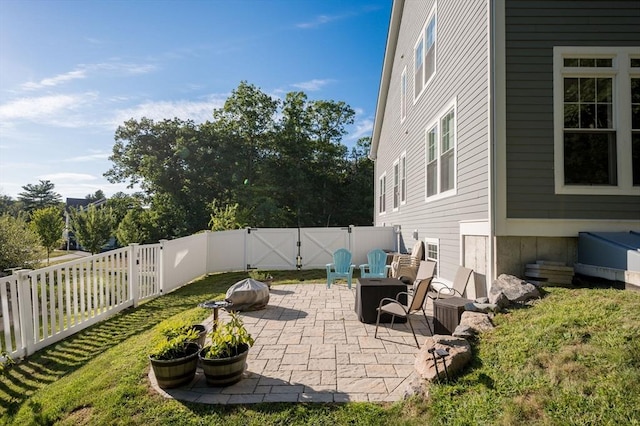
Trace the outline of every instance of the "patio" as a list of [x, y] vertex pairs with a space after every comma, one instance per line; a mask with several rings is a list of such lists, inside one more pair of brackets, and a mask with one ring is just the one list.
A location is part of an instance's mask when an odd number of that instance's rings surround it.
[[[272, 286], [268, 308], [264, 310], [240, 313], [245, 325], [256, 341], [249, 354], [244, 378], [237, 384], [224, 388], [208, 387], [200, 368], [195, 379], [188, 385], [180, 388], [163, 390], [158, 387], [151, 369], [149, 375], [152, 386], [164, 397], [209, 404], [242, 404], [266, 402], [324, 402], [381, 401], [394, 402], [402, 399], [412, 375], [417, 348], [408, 324], [395, 324], [392, 331], [387, 323], [379, 327], [378, 340], [374, 338], [375, 324], [362, 324], [354, 311], [355, 281], [351, 290], [342, 282], [327, 289], [325, 284], [304, 284]], [[413, 324], [420, 342], [429, 334], [421, 314], [413, 314]], [[211, 316], [205, 324], [210, 331], [212, 323]], [[226, 312], [221, 311], [220, 318], [225, 318]]]

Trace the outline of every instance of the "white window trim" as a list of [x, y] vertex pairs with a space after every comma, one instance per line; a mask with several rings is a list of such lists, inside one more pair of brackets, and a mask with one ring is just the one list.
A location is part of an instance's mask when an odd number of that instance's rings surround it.
[[[407, 165], [407, 161], [406, 150], [400, 155], [400, 205], [405, 205], [407, 201], [408, 184], [406, 171]], [[404, 186], [403, 184], [404, 181]]]
[[400, 110], [400, 122], [402, 123], [406, 120], [407, 114], [407, 107], [408, 109], [407, 98], [408, 83], [407, 74], [407, 67], [405, 66], [402, 71], [400, 85], [400, 103], [401, 101]]
[[[630, 67], [630, 57], [640, 55], [640, 47], [600, 47], [578, 46], [554, 46], [553, 55], [553, 100], [554, 122], [554, 178], [556, 194], [612, 195], [640, 195], [640, 187], [633, 187], [632, 177], [631, 136], [631, 97], [630, 78], [637, 75]], [[600, 75], [613, 77], [613, 100], [614, 127], [616, 132], [617, 186], [575, 185], [564, 185], [564, 76], [585, 76]], [[590, 57], [613, 58], [613, 68], [592, 68], [564, 67], [564, 57]]]
[[393, 168], [392, 199], [393, 206], [392, 207], [392, 211], [398, 211], [400, 203], [400, 163], [399, 159], [396, 159], [393, 164]]
[[[412, 91], [413, 95], [413, 104], [415, 104], [425, 91], [427, 86], [433, 81], [437, 73], [438, 39], [438, 31], [437, 6], [437, 2], [435, 2], [429, 14], [413, 47], [413, 81], [414, 87]], [[434, 66], [434, 74], [425, 82], [426, 58], [427, 44], [426, 31], [429, 21], [435, 17], [435, 53], [434, 57], [436, 58]], [[421, 40], [423, 43], [423, 48], [422, 57], [423, 61], [421, 81], [422, 79], [422, 88], [416, 97], [415, 91], [415, 51]]]
[[[453, 196], [457, 194], [458, 161], [458, 126], [457, 97], [450, 101], [425, 128], [424, 146], [425, 152], [424, 157], [425, 161], [424, 178], [424, 192], [425, 202], [431, 202], [436, 201]], [[441, 121], [452, 109], [454, 113], [453, 127], [454, 127], [453, 147], [454, 153], [454, 170], [453, 177], [454, 181], [453, 188], [444, 192], [440, 192], [441, 178], [440, 179], [441, 163], [440, 159], [441, 155], [441, 146], [440, 142], [441, 132]], [[431, 196], [427, 196], [427, 183], [428, 147], [427, 143], [428, 139], [428, 132], [436, 127], [437, 147], [436, 157], [438, 158], [437, 168], [438, 184], [438, 193]]]
[[[430, 261], [436, 261], [436, 267], [434, 273], [434, 278], [439, 276], [440, 259], [441, 255], [440, 250], [439, 238], [424, 237], [425, 251], [425, 260]], [[433, 259], [428, 256], [428, 245], [430, 244], [436, 246], [438, 255], [438, 259]]]
[[[386, 214], [386, 171], [379, 176], [378, 182], [377, 203], [377, 207], [378, 215], [382, 216]], [[384, 197], [384, 209], [381, 209], [380, 196], [383, 195]], [[384, 189], [382, 184], [384, 181]]]

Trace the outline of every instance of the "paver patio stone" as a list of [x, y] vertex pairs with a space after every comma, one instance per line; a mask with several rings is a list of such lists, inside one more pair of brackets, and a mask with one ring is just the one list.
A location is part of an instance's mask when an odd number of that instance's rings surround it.
[[[355, 288], [349, 289], [342, 282], [327, 289], [325, 284], [304, 284], [272, 286], [269, 305], [264, 310], [239, 313], [246, 327], [256, 340], [256, 344], [249, 351], [246, 370], [241, 381], [228, 387], [209, 387], [200, 368], [191, 384], [178, 389], [166, 390], [159, 389], [151, 370], [149, 376], [150, 384], [164, 397], [209, 404], [249, 404], [263, 402], [313, 402], [396, 401], [401, 400], [413, 374], [415, 357], [418, 351], [408, 324], [394, 324], [392, 329], [387, 323], [379, 328], [378, 339], [374, 338], [375, 325], [360, 323], [354, 310]], [[429, 334], [421, 315], [415, 315], [413, 321], [418, 339], [422, 343]], [[209, 331], [213, 325], [211, 317], [204, 323]], [[220, 317], [225, 320], [228, 313], [220, 311]], [[432, 306], [427, 306], [428, 314]]]

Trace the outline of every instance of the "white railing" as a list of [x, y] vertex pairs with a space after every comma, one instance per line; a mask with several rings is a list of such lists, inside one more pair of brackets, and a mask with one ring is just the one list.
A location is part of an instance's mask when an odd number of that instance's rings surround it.
[[0, 279], [0, 349], [13, 358], [21, 358], [58, 341], [139, 302], [167, 293], [201, 276], [211, 273], [255, 268], [270, 269], [317, 268], [331, 262], [331, 255], [337, 248], [346, 247], [354, 253], [353, 264], [366, 263], [366, 253], [373, 248], [394, 250], [395, 235], [392, 228], [371, 227], [349, 228], [260, 229], [247, 229], [218, 232], [206, 232], [170, 241], [164, 240], [157, 244], [144, 245], [132, 244], [127, 247], [32, 271], [22, 270]]

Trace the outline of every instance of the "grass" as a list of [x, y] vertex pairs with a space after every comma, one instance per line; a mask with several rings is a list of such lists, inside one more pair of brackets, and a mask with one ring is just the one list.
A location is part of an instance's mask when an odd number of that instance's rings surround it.
[[[245, 277], [245, 272], [213, 275], [118, 315], [38, 353], [0, 374], [0, 423], [20, 425], [39, 424], [145, 424], [303, 425], [474, 424], [541, 424], [581, 425], [588, 424], [640, 424], [640, 293], [631, 291], [551, 288], [548, 296], [529, 307], [514, 310], [496, 317], [497, 329], [483, 335], [474, 349], [473, 363], [454, 382], [430, 386], [428, 399], [415, 398], [393, 404], [352, 403], [346, 404], [263, 404], [240, 406], [212, 406], [164, 399], [150, 390], [147, 379], [148, 363], [146, 355], [159, 335], [159, 330], [164, 322], [177, 319], [199, 321], [210, 315], [209, 311], [196, 307], [199, 302], [223, 297], [229, 285]], [[300, 281], [323, 282], [324, 271], [272, 271], [276, 284], [296, 283]]]

